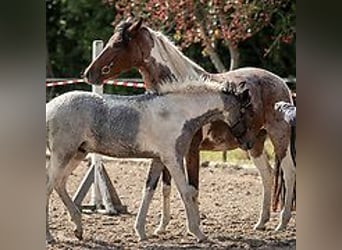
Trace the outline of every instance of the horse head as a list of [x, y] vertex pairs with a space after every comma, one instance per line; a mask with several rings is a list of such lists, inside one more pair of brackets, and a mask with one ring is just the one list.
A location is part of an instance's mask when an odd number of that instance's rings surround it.
[[109, 78], [115, 77], [122, 72], [126, 71], [134, 67], [138, 67], [142, 64], [147, 52], [150, 48], [147, 46], [152, 46], [153, 42], [149, 40], [148, 31], [144, 26], [142, 19], [134, 20], [130, 17], [125, 21], [123, 21], [115, 27], [114, 32], [99, 55], [89, 65], [84, 72], [83, 77], [85, 81], [97, 85], [103, 84], [103, 81]]
[[228, 93], [233, 93], [237, 98], [238, 103], [234, 110], [230, 110], [230, 115], [229, 117], [230, 121], [226, 121], [229, 126], [229, 129], [231, 133], [235, 138], [238, 143], [242, 149], [247, 150], [251, 149], [254, 144], [256, 136], [255, 131], [251, 127], [250, 121], [253, 116], [253, 107], [252, 103], [250, 90], [246, 86], [246, 82], [242, 82], [237, 85], [228, 81], [223, 89], [223, 92]]

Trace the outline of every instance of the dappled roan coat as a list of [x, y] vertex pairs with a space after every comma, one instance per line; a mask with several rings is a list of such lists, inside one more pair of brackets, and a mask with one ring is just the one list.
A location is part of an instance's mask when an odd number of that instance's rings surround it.
[[148, 187], [155, 183], [165, 166], [170, 172], [175, 181], [185, 206], [189, 231], [201, 241], [206, 237], [199, 228], [199, 211], [196, 203], [197, 191], [186, 182], [183, 164], [183, 159], [189, 148], [193, 136], [204, 124], [221, 119], [230, 125], [242, 122], [241, 111], [250, 100], [248, 89], [242, 94], [236, 95], [221, 85], [211, 82], [200, 85], [196, 82], [187, 81], [185, 85], [177, 84], [164, 85], [158, 94], [152, 94], [136, 96], [121, 96], [107, 95], [101, 96], [95, 93], [79, 91], [72, 91], [55, 98], [46, 105], [46, 116], [47, 146], [51, 154], [50, 161], [47, 167], [47, 218], [46, 233], [48, 243], [53, 240], [48, 227], [48, 203], [51, 192], [55, 188], [68, 209], [72, 219], [76, 223], [75, 237], [82, 238], [83, 231], [80, 212], [70, 198], [65, 188], [67, 178], [85, 157], [89, 153], [98, 153], [114, 157], [134, 157], [153, 158], [157, 163], [152, 166], [154, 171], [150, 171], [144, 198], [137, 217], [137, 225], [136, 230], [140, 239], [146, 238], [144, 225], [149, 202], [152, 197], [154, 189]]

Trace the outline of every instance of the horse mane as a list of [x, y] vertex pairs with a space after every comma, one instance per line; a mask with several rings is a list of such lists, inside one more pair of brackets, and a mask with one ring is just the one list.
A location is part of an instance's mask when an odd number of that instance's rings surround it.
[[160, 84], [160, 89], [159, 87], [158, 95], [177, 94], [198, 94], [214, 92], [221, 92], [223, 88], [222, 84], [218, 83], [218, 82], [207, 79], [205, 79], [202, 77], [199, 79], [188, 79], [184, 81], [175, 80], [173, 81], [165, 81]]
[[157, 51], [161, 58], [166, 62], [173, 74], [174, 74], [183, 80], [185, 80], [191, 76], [197, 78], [202, 75], [206, 75], [207, 73], [202, 67], [191, 60], [182, 53], [167, 36], [146, 26], [144, 26], [150, 33]]

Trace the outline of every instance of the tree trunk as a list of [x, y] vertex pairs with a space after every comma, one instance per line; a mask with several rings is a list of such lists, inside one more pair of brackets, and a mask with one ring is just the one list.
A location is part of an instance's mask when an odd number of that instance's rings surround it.
[[209, 55], [211, 61], [215, 67], [217, 71], [217, 72], [222, 73], [227, 71], [221, 60], [215, 50], [210, 44], [207, 44], [206, 46], [206, 50]]
[[[233, 45], [229, 40], [227, 37], [223, 37], [227, 40], [225, 41], [228, 46], [230, 54], [230, 66], [229, 70], [232, 70], [238, 68], [239, 64], [239, 51], [237, 45]], [[224, 6], [223, 7], [224, 3], [222, 0], [221, 4], [221, 8], [219, 8], [218, 15], [221, 25], [222, 28], [220, 29], [224, 29], [224, 27], [228, 28], [229, 26], [225, 18], [225, 13], [223, 12]], [[224, 34], [225, 34], [225, 32], [221, 32]]]
[[234, 46], [230, 44], [228, 44], [230, 55], [230, 66], [229, 70], [231, 70], [235, 69], [239, 67], [239, 58], [240, 56], [239, 51], [237, 46]]
[[205, 9], [203, 5], [202, 5], [200, 1], [196, 1], [195, 3], [194, 16], [195, 14], [197, 21], [198, 19], [198, 26], [200, 30], [201, 35], [205, 45], [206, 50], [209, 56], [211, 61], [214, 65], [217, 71], [220, 73], [227, 71], [224, 65], [215, 50], [211, 44], [210, 38], [208, 37], [208, 33], [206, 29], [206, 14], [203, 10]]
[[[209, 56], [211, 61], [215, 67], [217, 71], [217, 72], [222, 73], [227, 71], [224, 65], [213, 47], [209, 38], [206, 31], [206, 27], [205, 20], [206, 20], [205, 15], [203, 12], [204, 9], [200, 1], [196, 1], [194, 12], [195, 15], [198, 21], [200, 31], [205, 44], [206, 50]], [[227, 160], [227, 151], [223, 151], [222, 159], [225, 163]]]

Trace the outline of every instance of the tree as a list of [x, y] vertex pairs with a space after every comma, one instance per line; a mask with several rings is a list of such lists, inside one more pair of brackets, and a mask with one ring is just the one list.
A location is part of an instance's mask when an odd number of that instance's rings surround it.
[[202, 53], [208, 55], [218, 72], [226, 71], [226, 67], [222, 61], [217, 49], [218, 43], [221, 42], [228, 47], [230, 56], [230, 69], [238, 68], [240, 55], [239, 44], [249, 38], [256, 34], [266, 27], [271, 27], [273, 31], [276, 35], [272, 44], [267, 50], [266, 56], [281, 42], [290, 43], [295, 35], [294, 23], [295, 19], [294, 9], [295, 7], [295, 2], [291, 0], [253, 0], [255, 1], [241, 0], [228, 1], [212, 0], [207, 1], [201, 0], [183, 0], [179, 1], [173, 0], [166, 1], [150, 0], [125, 0], [115, 1], [107, 0], [106, 3], [111, 6], [115, 6], [117, 14], [115, 18], [115, 23], [118, 23], [124, 16], [128, 16], [132, 13], [138, 16], [142, 16], [149, 25], [159, 30], [162, 29], [166, 33], [172, 33], [175, 41], [183, 48], [185, 48], [196, 42], [200, 42], [204, 48]]

